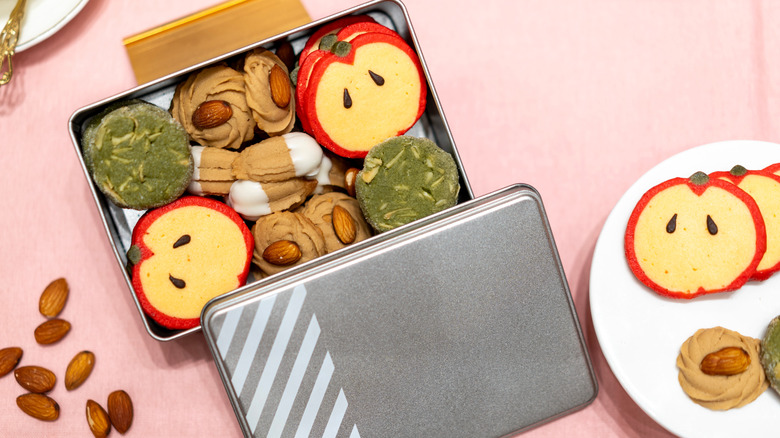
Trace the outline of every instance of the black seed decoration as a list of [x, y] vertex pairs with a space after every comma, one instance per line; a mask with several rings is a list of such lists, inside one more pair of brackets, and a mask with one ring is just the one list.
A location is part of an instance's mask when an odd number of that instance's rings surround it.
[[176, 278], [169, 274], [169, 279], [174, 286], [179, 289], [183, 289], [186, 285], [185, 281], [180, 279]]
[[351, 108], [352, 104], [352, 100], [347, 89], [348, 88], [344, 88], [343, 97], [343, 106], [347, 109]]
[[173, 245], [173, 248], [177, 248], [186, 244], [190, 243], [191, 239], [190, 235], [184, 234], [186, 235], [182, 235]]
[[671, 234], [672, 233], [676, 230], [676, 224], [677, 214], [675, 213], [667, 224], [666, 227], [666, 232]]
[[718, 228], [714, 221], [709, 214], [708, 216], [707, 214], [707, 226], [708, 232], [712, 235], [716, 235], [718, 232]]
[[377, 74], [370, 70], [368, 72], [370, 76], [374, 82], [377, 86], [381, 86], [384, 85], [385, 81], [383, 77]]

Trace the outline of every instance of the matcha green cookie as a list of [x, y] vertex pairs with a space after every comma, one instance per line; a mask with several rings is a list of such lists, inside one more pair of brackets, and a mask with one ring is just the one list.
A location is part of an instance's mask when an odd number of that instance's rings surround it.
[[130, 101], [108, 109], [91, 120], [86, 127], [81, 142], [85, 163], [99, 189], [117, 206], [141, 210], [160, 206], [175, 200], [184, 192], [192, 177], [193, 165], [186, 131], [168, 112], [154, 105], [139, 101]]
[[780, 394], [780, 315], [771, 321], [768, 327], [764, 337], [761, 342], [761, 349], [760, 360], [763, 368], [772, 388]]
[[378, 232], [389, 230], [445, 209], [456, 204], [459, 190], [459, 175], [453, 158], [429, 139], [401, 136], [389, 139], [373, 147], [366, 156], [363, 169], [358, 173], [356, 180], [356, 195], [365, 218]]

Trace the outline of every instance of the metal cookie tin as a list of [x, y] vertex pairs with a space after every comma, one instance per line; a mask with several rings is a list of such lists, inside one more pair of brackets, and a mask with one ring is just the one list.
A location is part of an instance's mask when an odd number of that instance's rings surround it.
[[459, 205], [442, 215], [417, 221], [401, 235], [380, 235], [371, 246], [346, 256], [332, 257], [305, 272], [289, 275], [211, 302], [205, 307], [201, 320], [206, 338], [245, 436], [259, 437], [357, 436], [384, 437], [438, 436], [457, 437], [502, 437], [561, 416], [593, 401], [598, 388], [539, 194], [528, 186], [518, 185]]
[[[460, 203], [474, 198], [450, 132], [408, 16], [403, 4], [397, 1], [373, 1], [325, 18], [199, 64], [77, 110], [70, 118], [69, 129], [71, 137], [101, 217], [107, 235], [118, 263], [121, 267], [128, 289], [132, 291], [131, 277], [126, 267], [128, 263], [127, 256], [133, 227], [144, 212], [120, 208], [111, 203], [94, 185], [84, 162], [80, 145], [80, 138], [86, 123], [112, 103], [129, 99], [140, 99], [165, 108], [169, 108], [176, 85], [185, 79], [192, 72], [213, 64], [231, 62], [256, 47], [273, 48], [277, 42], [286, 40], [291, 43], [296, 53], [300, 52], [310, 34], [322, 25], [347, 15], [367, 14], [381, 24], [393, 29], [403, 37], [418, 54], [427, 82], [428, 93], [426, 110], [418, 122], [408, 131], [408, 135], [429, 138], [454, 157], [460, 174]], [[134, 292], [133, 295], [137, 309], [150, 336], [161, 341], [173, 340], [200, 330], [200, 326], [187, 330], [168, 330], [145, 315]], [[320, 262], [316, 259], [293, 269], [306, 269]], [[250, 277], [247, 287], [255, 281]], [[267, 280], [258, 280], [261, 284]], [[351, 248], [342, 251], [350, 252]]]
[[404, 6], [396, 0], [367, 3], [194, 66], [76, 111], [70, 119], [70, 134], [128, 290], [133, 291], [126, 255], [133, 227], [143, 212], [118, 208], [104, 197], [92, 182], [78, 145], [84, 126], [111, 103], [127, 99], [141, 99], [167, 109], [177, 84], [194, 71], [217, 62], [231, 62], [257, 46], [270, 48], [283, 39], [291, 42], [297, 54], [313, 31], [325, 23], [351, 14], [368, 14], [378, 22], [397, 31], [417, 51], [428, 84], [427, 110], [408, 134], [431, 139], [456, 159], [461, 187], [458, 206], [328, 254], [275, 275], [259, 280], [209, 301], [202, 313], [200, 327], [181, 331], [166, 330], [145, 315], [134, 293], [133, 298], [148, 333], [157, 340], [169, 341], [202, 329], [244, 434], [255, 437], [359, 436], [384, 437], [438, 436], [457, 437], [503, 437], [553, 419], [589, 404], [596, 396], [597, 384], [540, 195], [528, 185], [516, 185], [475, 200]]

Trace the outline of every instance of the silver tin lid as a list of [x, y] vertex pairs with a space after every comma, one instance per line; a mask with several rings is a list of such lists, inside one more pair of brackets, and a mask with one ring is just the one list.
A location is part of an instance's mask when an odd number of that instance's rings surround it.
[[257, 437], [359, 436], [374, 437], [440, 436], [455, 437], [502, 437], [548, 421], [589, 404], [596, 396], [597, 384], [541, 199], [530, 186], [517, 185], [465, 203], [380, 238], [372, 245], [260, 287], [212, 300], [204, 310], [201, 323], [209, 346], [244, 434]]

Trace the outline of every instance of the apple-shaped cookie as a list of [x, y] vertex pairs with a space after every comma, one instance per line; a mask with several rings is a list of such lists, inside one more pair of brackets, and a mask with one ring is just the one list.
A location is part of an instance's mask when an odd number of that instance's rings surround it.
[[363, 158], [371, 147], [387, 139], [404, 133], [414, 125], [425, 109], [427, 87], [419, 60], [414, 50], [396, 34], [369, 32], [360, 34], [349, 42], [339, 41], [334, 46], [334, 50], [325, 54], [313, 66], [302, 103], [310, 128], [310, 132], [320, 144], [337, 154], [349, 158]]
[[243, 285], [247, 278], [254, 246], [254, 241], [250, 231], [238, 214], [226, 205], [213, 199], [195, 196], [185, 196], [167, 205], [147, 212], [138, 222], [133, 231], [131, 247], [127, 254], [132, 264], [132, 285], [144, 312], [161, 325], [170, 329], [185, 329], [197, 326], [202, 308], [208, 300]]
[[364, 21], [362, 22], [357, 22], [344, 27], [335, 34], [338, 41], [346, 41], [348, 42], [354, 39], [358, 35], [371, 32], [383, 33], [400, 37], [396, 32], [378, 23], [369, 21]]
[[309, 54], [319, 49], [319, 44], [323, 37], [329, 34], [335, 34], [344, 27], [355, 23], [366, 22], [375, 22], [375, 20], [369, 16], [365, 15], [358, 15], [356, 16], [348, 16], [338, 19], [320, 27], [309, 37], [302, 50], [299, 57], [299, 64], [302, 64], [303, 62]]
[[749, 194], [756, 202], [763, 218], [766, 229], [767, 247], [765, 252], [751, 279], [756, 280], [765, 280], [780, 269], [780, 176], [765, 170], [748, 170], [740, 165], [736, 165], [728, 172], [724, 171], [711, 173], [709, 178], [719, 178], [731, 182]]
[[[330, 52], [334, 43], [338, 41], [350, 41], [360, 34], [371, 32], [376, 32], [388, 34], [396, 36], [400, 38], [397, 33], [390, 29], [373, 21], [362, 20], [349, 20], [353, 23], [341, 28], [330, 29], [332, 32], [317, 39], [318, 47], [312, 48], [308, 53], [304, 48], [305, 56], [302, 54], [296, 75], [296, 85], [295, 89], [297, 102], [304, 102], [309, 79], [314, 67], [322, 57]], [[312, 132], [311, 131], [306, 112], [300, 103], [296, 109], [296, 116], [301, 122], [303, 129], [308, 132]], [[320, 43], [323, 37], [329, 36], [324, 43]], [[345, 18], [359, 19], [362, 16]]]
[[691, 298], [705, 294], [738, 289], [752, 276], [766, 249], [766, 233], [764, 223], [757, 205], [750, 195], [733, 184], [697, 172], [689, 178], [674, 178], [652, 188], [643, 195], [630, 215], [625, 236], [625, 252], [630, 269], [641, 282], [659, 294], [675, 298]]
[[331, 52], [324, 50], [316, 50], [307, 56], [300, 64], [298, 68], [297, 75], [295, 92], [297, 105], [296, 110], [296, 115], [304, 131], [311, 132], [311, 128], [309, 123], [304, 104], [306, 92], [309, 80], [314, 67], [322, 57]]

